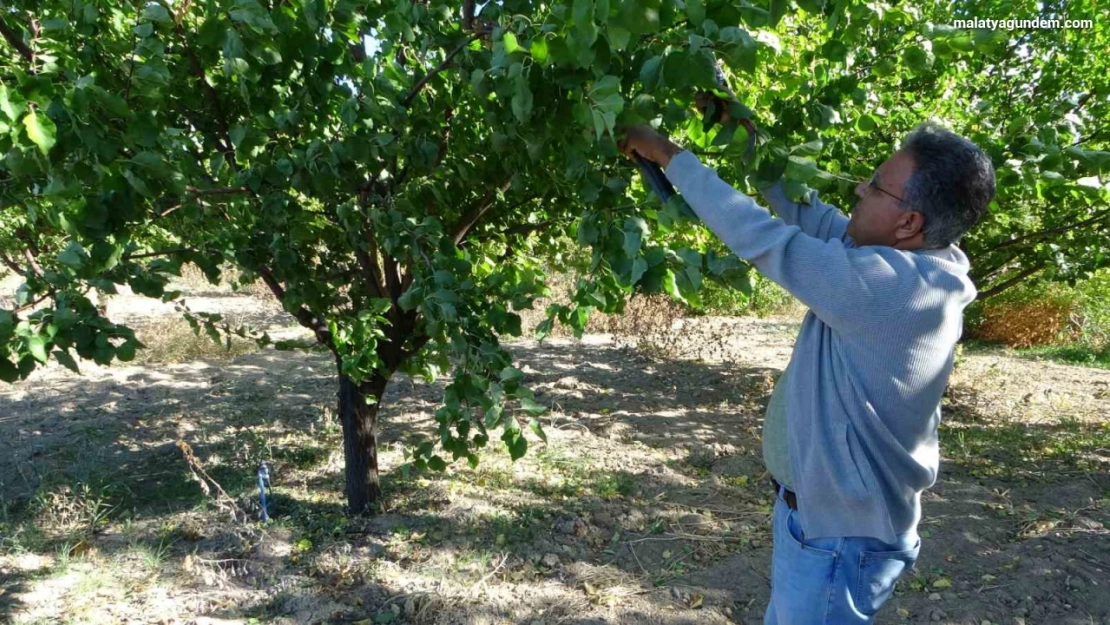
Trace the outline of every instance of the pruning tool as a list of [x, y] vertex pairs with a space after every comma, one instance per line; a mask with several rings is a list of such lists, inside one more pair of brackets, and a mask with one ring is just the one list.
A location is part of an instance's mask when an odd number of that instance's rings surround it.
[[[656, 163], [633, 153], [633, 158], [645, 180], [664, 205], [676, 192], [673, 186], [666, 177], [661, 167]], [[755, 152], [757, 129], [749, 118], [741, 118], [736, 121], [744, 127], [748, 135], [748, 144], [744, 159], [746, 161], [751, 159]], [[731, 102], [738, 102], [737, 97], [728, 85], [723, 71], [719, 63], [715, 66], [715, 75], [719, 88], [730, 96]], [[709, 106], [715, 106], [716, 102], [710, 101]]]

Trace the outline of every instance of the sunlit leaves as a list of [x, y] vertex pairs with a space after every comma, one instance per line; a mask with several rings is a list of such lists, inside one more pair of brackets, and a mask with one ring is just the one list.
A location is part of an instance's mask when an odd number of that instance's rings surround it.
[[[384, 335], [403, 326], [402, 349], [416, 349], [396, 370], [428, 378], [451, 375], [436, 445], [420, 446], [412, 467], [440, 469], [461, 458], [474, 465], [477, 451], [497, 436], [516, 458], [544, 435], [528, 421], [543, 410], [498, 340], [522, 333], [521, 312], [543, 294], [547, 262], [585, 274], [568, 301], [552, 305], [537, 332], [542, 337], [561, 324], [585, 333], [591, 314], [618, 313], [633, 292], [664, 293], [696, 307], [706, 280], [750, 291], [749, 266], [721, 249], [680, 195], [661, 205], [616, 147], [624, 123], [650, 123], [714, 168], [723, 180], [746, 192], [782, 179], [789, 196], [820, 188], [826, 201], [850, 207], [854, 182], [887, 158], [907, 129], [928, 116], [943, 119], [991, 151], [1003, 194], [985, 229], [967, 240], [975, 254], [1011, 234], [1073, 224], [1106, 197], [1091, 179], [1109, 172], [1097, 120], [1108, 118], [1104, 97], [1080, 102], [1099, 74], [1100, 29], [1039, 55], [1012, 52], [1010, 32], [945, 28], [952, 16], [941, 6], [813, 0], [745, 3], [573, 0], [532, 15], [525, 4], [488, 3], [481, 11], [492, 32], [474, 38], [446, 6], [404, 2], [366, 12], [316, 0], [290, 4], [229, 0], [215, 10], [207, 3], [120, 5], [118, 18], [46, 0], [34, 68], [16, 54], [6, 56], [0, 99], [2, 201], [11, 208], [0, 226], [2, 252], [22, 262], [13, 229], [33, 233], [50, 280], [29, 281], [16, 291], [16, 307], [45, 298], [43, 311], [0, 320], [0, 380], [24, 376], [46, 356], [107, 362], [132, 357], [137, 344], [82, 302], [57, 302], [48, 295], [128, 283], [136, 293], [168, 297], [164, 283], [188, 261], [215, 277], [229, 263], [251, 278], [265, 267], [285, 292], [285, 310], [306, 311], [326, 325], [343, 373], [357, 379], [393, 372], [383, 367]], [[733, 120], [723, 126], [693, 106], [698, 91], [717, 90], [717, 63], [738, 99], [725, 105]], [[1104, 263], [1097, 232], [1071, 231], [1061, 251], [1074, 268]], [[394, 293], [383, 293], [365, 276], [368, 266], [384, 270], [386, 254], [396, 261]], [[194, 316], [197, 332], [226, 341], [225, 322]], [[458, 246], [451, 239], [465, 215], [480, 215]], [[177, 249], [197, 251], [136, 262], [130, 255]], [[1031, 34], [1034, 47], [1069, 35], [1044, 31]], [[749, 135], [740, 119], [751, 119], [759, 133]]]
[[932, 67], [934, 60], [933, 52], [920, 45], [915, 44], [907, 47], [904, 51], [902, 57], [906, 67], [914, 74], [920, 74], [928, 70]]
[[620, 80], [617, 76], [607, 75], [596, 81], [589, 93], [591, 104], [591, 113], [596, 137], [599, 141], [604, 133], [614, 134], [617, 116], [624, 108], [624, 100], [619, 92]]
[[53, 121], [47, 116], [40, 113], [32, 109], [23, 119], [22, 123], [26, 130], [28, 136], [32, 142], [36, 145], [43, 155], [48, 154], [56, 141], [57, 128]]

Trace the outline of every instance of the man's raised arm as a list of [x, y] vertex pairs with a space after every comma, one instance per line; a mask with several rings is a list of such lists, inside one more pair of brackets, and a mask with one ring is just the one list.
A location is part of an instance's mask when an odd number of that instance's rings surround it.
[[781, 182], [777, 182], [773, 185], [765, 188], [760, 191], [772, 211], [787, 224], [799, 226], [805, 234], [823, 240], [835, 239], [844, 240], [849, 219], [838, 208], [820, 201], [815, 191], [812, 195], [812, 201], [808, 204], [802, 204], [791, 201], [786, 195]]

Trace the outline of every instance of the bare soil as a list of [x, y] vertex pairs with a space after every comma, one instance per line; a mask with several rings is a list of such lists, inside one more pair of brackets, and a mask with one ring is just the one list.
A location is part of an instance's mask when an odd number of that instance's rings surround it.
[[[543, 419], [548, 441], [531, 436], [528, 456], [515, 463], [492, 444], [475, 470], [456, 462], [445, 474], [403, 475], [404, 450], [419, 435], [432, 435], [444, 381], [428, 384], [397, 376], [384, 399], [382, 461], [387, 500], [378, 516], [351, 519], [343, 513], [341, 437], [334, 419], [335, 367], [324, 353], [257, 351], [233, 358], [104, 368], [82, 362], [82, 377], [52, 365], [0, 393], [0, 622], [247, 623], [760, 623], [769, 591], [769, 515], [772, 499], [759, 452], [762, 415], [774, 383], [790, 356], [797, 320], [686, 319], [647, 338], [605, 335], [516, 342], [510, 346], [539, 401], [552, 408]], [[1026, 360], [1001, 349], [979, 349], [961, 354], [943, 408], [941, 480], [925, 495], [922, 557], [879, 617], [881, 623], [1110, 624], [1110, 371]], [[264, 328], [280, 330], [289, 320], [263, 299], [213, 292], [189, 302], [195, 310], [231, 312]], [[108, 305], [112, 318], [152, 328], [172, 310], [154, 310], [141, 300], [120, 297]], [[237, 507], [253, 519], [259, 512], [255, 470], [265, 459], [274, 477], [268, 525], [234, 516]], [[230, 499], [202, 492], [174, 442], [185, 440]]]

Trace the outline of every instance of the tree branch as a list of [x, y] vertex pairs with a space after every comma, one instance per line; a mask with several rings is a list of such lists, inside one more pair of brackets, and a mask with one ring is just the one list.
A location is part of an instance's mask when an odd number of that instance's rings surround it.
[[445, 126], [444, 133], [440, 141], [437, 156], [432, 167], [433, 170], [439, 167], [446, 155], [450, 136], [451, 128], [450, 124], [453, 117], [453, 108], [449, 106], [445, 109], [444, 122]]
[[23, 251], [24, 256], [30, 265], [34, 273], [40, 277], [44, 275], [44, 271], [37, 261], [34, 254], [30, 248], [25, 248]]
[[[175, 31], [183, 52], [189, 60], [192, 72], [197, 79], [215, 113], [215, 119], [221, 127], [222, 137], [216, 136], [213, 141], [232, 170], [238, 173], [241, 169], [236, 162], [226, 118], [220, 105], [218, 95], [213, 87], [207, 82], [203, 67], [193, 50], [188, 45], [181, 27], [181, 20], [176, 20], [175, 25]], [[165, 0], [155, 0], [172, 15], [176, 14]], [[193, 124], [197, 129], [201, 127]]]
[[[989, 278], [999, 271], [1003, 269], [1021, 254], [1018, 250], [1010, 254], [1003, 260], [986, 269], [972, 272], [973, 279], [977, 280], [985, 280]], [[986, 252], [985, 254], [990, 254], [994, 251], [993, 249]]]
[[1095, 223], [1109, 216], [1110, 216], [1110, 209], [1107, 209], [1086, 220], [1067, 225], [1047, 229], [1032, 233], [1013, 239], [1006, 241], [994, 247], [991, 252], [1010, 247], [1034, 239], [1042, 238], [1049, 235], [1061, 233]]
[[[484, 197], [479, 206], [465, 212], [454, 227], [450, 229], [453, 233], [452, 238], [454, 245], [458, 246], [466, 236], [469, 231], [493, 205], [496, 200], [496, 191], [490, 189]], [[511, 180], [502, 184], [499, 189], [502, 194], [510, 188]]]
[[24, 276], [27, 274], [14, 261], [4, 254], [0, 254], [0, 262], [6, 266], [18, 275]]
[[[309, 310], [302, 306], [292, 313], [301, 325], [313, 331], [318, 341], [334, 352], [334, 347], [331, 343], [331, 335], [325, 324], [314, 316]], [[284, 304], [286, 293], [284, 288], [269, 269], [262, 265], [258, 270], [259, 275], [278, 300]]]
[[1015, 276], [985, 291], [980, 292], [975, 299], [980, 300], [986, 299], [996, 295], [1018, 284], [1029, 277], [1039, 272], [1047, 266], [1043, 262], [1027, 268]]
[[472, 42], [481, 38], [486, 33], [480, 32], [469, 37], [448, 54], [439, 64], [418, 81], [411, 91], [405, 97], [401, 102], [403, 106], [408, 107], [421, 90], [431, 78], [446, 68], [454, 57]]
[[161, 256], [184, 253], [197, 252], [198, 250], [191, 248], [179, 248], [162, 251], [137, 254], [125, 254], [123, 258], [129, 260]]
[[50, 291], [38, 299], [23, 306], [14, 309], [10, 311], [13, 314], [17, 314], [23, 311], [33, 308], [56, 294], [56, 290], [52, 289]]
[[1088, 135], [1077, 140], [1073, 143], [1066, 147], [1074, 147], [1082, 144], [1094, 139], [1098, 138], [1105, 130], [1105, 128], [1101, 129], [1098, 129]]
[[13, 30], [9, 28], [2, 18], [0, 18], [0, 33], [9, 44], [27, 61], [33, 64], [34, 60], [34, 52], [28, 45], [24, 43], [18, 34]]
[[371, 257], [367, 252], [356, 247], [355, 252], [356, 258], [359, 264], [362, 275], [373, 295], [380, 298], [387, 297], [378, 274], [376, 260]]
[[186, 205], [191, 201], [203, 196], [212, 195], [247, 195], [252, 194], [250, 190], [244, 187], [228, 188], [199, 189], [195, 187], [189, 186], [185, 188], [192, 195], [183, 202], [173, 206], [156, 215], [154, 219], [160, 219], [165, 217]]

